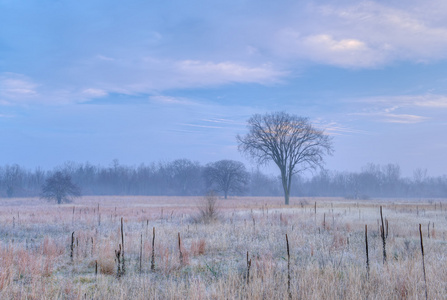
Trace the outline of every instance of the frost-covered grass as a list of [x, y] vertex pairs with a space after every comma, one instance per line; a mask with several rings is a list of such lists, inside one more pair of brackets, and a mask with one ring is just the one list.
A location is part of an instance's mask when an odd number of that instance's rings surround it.
[[[198, 223], [198, 207], [205, 200], [198, 197], [85, 197], [71, 204], [55, 205], [36, 199], [0, 199], [0, 299], [284, 299], [288, 299], [286, 233], [290, 248], [290, 292], [293, 299], [425, 299], [425, 293], [418, 226], [421, 222], [423, 231], [428, 293], [429, 299], [443, 299], [447, 294], [447, 245], [444, 238], [447, 228], [447, 202], [436, 200], [378, 200], [358, 201], [335, 198], [293, 198], [289, 207], [284, 206], [282, 198], [233, 198], [228, 200], [218, 199], [219, 220], [212, 223]], [[125, 274], [118, 276], [115, 251], [119, 249], [121, 219], [123, 217]], [[383, 261], [379, 206], [389, 224], [386, 242], [387, 262]], [[367, 278], [365, 248], [365, 223], [368, 227], [370, 274]], [[152, 237], [155, 227], [155, 270], [151, 270]], [[247, 253], [251, 261], [250, 274], [247, 280]], [[182, 262], [180, 258], [178, 234], [181, 238]], [[71, 239], [74, 231], [73, 257], [71, 257]], [[140, 267], [140, 249], [142, 254]]]

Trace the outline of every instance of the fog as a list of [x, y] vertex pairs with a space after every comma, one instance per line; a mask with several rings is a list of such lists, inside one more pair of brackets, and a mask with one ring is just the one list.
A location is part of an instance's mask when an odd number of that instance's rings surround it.
[[[163, 162], [154, 162], [133, 166], [120, 164], [119, 160], [114, 160], [107, 166], [84, 163], [68, 162], [48, 170], [40, 168], [30, 169], [16, 164], [0, 166], [0, 197], [39, 197], [42, 186], [47, 178], [57, 171], [61, 171], [71, 176], [73, 182], [81, 188], [83, 195], [139, 195], [170, 196], [202, 196], [211, 190], [215, 190], [222, 197], [223, 193], [205, 178], [206, 171], [212, 164], [203, 164], [187, 159], [178, 159], [173, 161]], [[402, 176], [400, 166], [396, 164], [381, 165], [369, 163], [356, 172], [342, 172], [334, 170], [325, 170], [312, 174], [308, 173], [293, 177], [291, 196], [307, 197], [328, 196], [334, 196], [355, 199], [388, 198], [398, 197], [413, 198], [426, 198], [447, 197], [447, 176], [430, 176], [425, 169], [414, 169], [412, 176]], [[283, 191], [279, 176], [265, 173], [260, 169], [246, 169], [248, 180], [241, 186], [229, 192], [229, 196], [283, 196]]]

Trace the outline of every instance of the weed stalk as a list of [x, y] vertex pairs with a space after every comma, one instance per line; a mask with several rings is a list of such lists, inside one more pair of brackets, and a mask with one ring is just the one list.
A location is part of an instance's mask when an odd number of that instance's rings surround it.
[[369, 262], [369, 256], [368, 243], [367, 226], [365, 223], [365, 237], [366, 253], [366, 264], [367, 274], [367, 278], [369, 278], [369, 273], [370, 269]]
[[251, 263], [251, 259], [249, 259], [249, 253], [247, 250], [247, 285], [249, 285], [250, 273]]
[[381, 234], [383, 249], [383, 263], [385, 264], [387, 260], [386, 249], [386, 242], [385, 231], [383, 217], [382, 210], [382, 206], [380, 206], [380, 207], [381, 225], [382, 223], [380, 230], [381, 228]]
[[420, 223], [419, 225], [420, 241], [421, 247], [422, 261], [423, 271], [425, 287], [425, 299], [427, 300], [428, 298], [428, 294], [427, 283], [426, 276], [425, 261], [424, 254], [423, 239], [421, 225]]
[[122, 272], [124, 275], [125, 271], [125, 259], [124, 252], [125, 254], [124, 247], [124, 241], [123, 224], [123, 217], [121, 217], [121, 240], [122, 250], [121, 254], [122, 260]]
[[183, 255], [181, 247], [181, 240], [180, 233], [178, 233], [178, 239], [179, 253], [179, 257], [181, 265], [183, 265], [184, 264]]
[[288, 259], [287, 260], [288, 278], [287, 282], [288, 290], [288, 295], [289, 299], [292, 299], [291, 286], [290, 266], [290, 256], [289, 245], [288, 236], [286, 233], [286, 239], [287, 251], [287, 255]]

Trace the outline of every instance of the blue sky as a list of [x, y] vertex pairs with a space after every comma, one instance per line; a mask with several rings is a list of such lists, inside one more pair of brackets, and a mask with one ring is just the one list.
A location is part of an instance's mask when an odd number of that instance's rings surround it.
[[133, 165], [141, 163], [187, 158], [205, 163], [226, 158], [249, 162], [237, 152], [236, 135], [245, 133], [245, 122], [252, 114], [283, 110], [308, 118], [334, 136], [335, 154], [327, 159], [327, 169], [357, 171], [367, 163], [399, 163], [403, 174], [410, 176], [415, 168], [426, 168], [431, 175], [447, 174], [447, 25], [447, 2], [443, 1], [216, 1], [100, 1], [0, 0], [0, 164], [16, 163], [32, 168], [38, 166], [50, 168], [69, 160], [107, 165], [116, 157], [121, 163]]

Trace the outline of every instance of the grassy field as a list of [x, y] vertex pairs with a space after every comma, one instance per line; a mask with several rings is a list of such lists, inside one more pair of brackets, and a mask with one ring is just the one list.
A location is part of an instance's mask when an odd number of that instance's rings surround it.
[[[36, 199], [0, 199], [0, 299], [290, 299], [425, 299], [427, 291], [428, 299], [445, 299], [447, 294], [447, 246], [445, 239], [447, 228], [447, 203], [442, 200], [403, 200], [399, 199], [358, 201], [338, 198], [291, 198], [291, 206], [285, 207], [281, 198], [255, 198], [243, 197], [217, 201], [218, 220], [208, 223], [201, 222], [199, 208], [206, 204], [205, 198], [195, 197], [84, 197], [71, 204], [55, 205]], [[382, 205], [387, 258], [384, 262], [381, 232], [380, 206]], [[425, 256], [426, 282], [424, 277], [419, 228], [420, 223], [422, 227]], [[368, 228], [369, 276], [366, 265], [365, 224]], [[122, 243], [124, 238], [124, 250], [117, 256]], [[152, 246], [154, 227], [155, 231], [154, 250]], [[289, 245], [289, 257], [287, 250], [286, 233]], [[155, 258], [152, 270], [152, 252]]]

